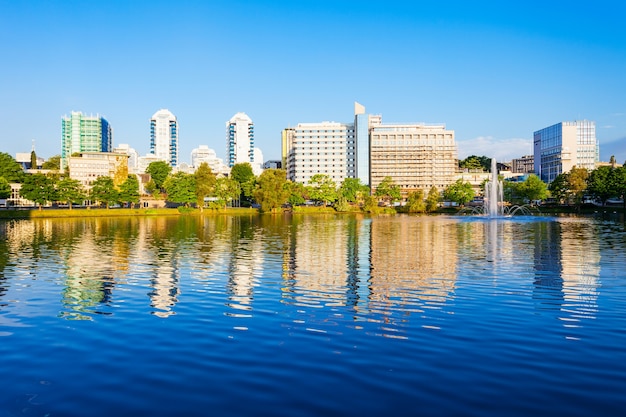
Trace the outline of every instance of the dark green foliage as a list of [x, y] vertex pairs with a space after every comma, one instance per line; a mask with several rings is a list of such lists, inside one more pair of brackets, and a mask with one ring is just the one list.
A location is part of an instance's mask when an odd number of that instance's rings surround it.
[[129, 175], [127, 179], [120, 185], [119, 189], [119, 193], [118, 197], [120, 202], [128, 203], [131, 208], [133, 204], [137, 204], [140, 200], [139, 185], [139, 181], [135, 175]]
[[167, 162], [163, 161], [155, 161], [150, 163], [146, 169], [146, 173], [150, 174], [151, 178], [154, 182], [156, 190], [160, 190], [164, 188], [164, 184], [167, 178], [171, 172], [172, 168]]
[[87, 197], [87, 194], [79, 181], [67, 177], [57, 182], [57, 197], [58, 201], [66, 202], [69, 208], [71, 209], [73, 203], [78, 204], [82, 203]]
[[11, 195], [11, 188], [10, 184], [4, 177], [0, 177], [0, 199], [6, 199], [10, 197]]
[[106, 208], [109, 208], [111, 204], [114, 204], [119, 201], [119, 194], [114, 185], [113, 179], [109, 177], [105, 176], [100, 176], [92, 183], [92, 187], [90, 192], [90, 196], [92, 200], [99, 202], [106, 205]]
[[20, 183], [24, 180], [25, 174], [21, 166], [13, 157], [6, 153], [0, 153], [0, 177], [4, 177], [9, 183]]
[[285, 185], [287, 182], [285, 169], [267, 169], [258, 177], [256, 186], [253, 194], [255, 199], [260, 205], [260, 210], [263, 212], [268, 212], [279, 208], [288, 200], [290, 193], [288, 189]]
[[38, 204], [40, 209], [44, 204], [57, 200], [57, 195], [55, 187], [55, 181], [51, 178], [43, 174], [37, 173], [38, 174], [26, 175], [25, 177], [20, 190], [20, 195], [24, 198], [34, 202]]
[[383, 178], [381, 182], [376, 188], [374, 195], [380, 199], [384, 201], [392, 202], [400, 200], [401, 196], [400, 188], [393, 180], [390, 176], [388, 176]]
[[460, 205], [465, 205], [474, 198], [474, 192], [472, 187], [469, 182], [465, 182], [461, 179], [458, 179], [456, 182], [447, 187], [444, 191], [444, 199], [450, 201], [458, 203]]
[[196, 181], [194, 175], [182, 172], [178, 172], [166, 178], [163, 186], [167, 193], [167, 200], [171, 202], [183, 204], [188, 207], [191, 203], [195, 202], [197, 198], [196, 193]]
[[60, 155], [51, 156], [48, 160], [43, 163], [42, 168], [42, 169], [49, 170], [60, 170], [61, 157]]

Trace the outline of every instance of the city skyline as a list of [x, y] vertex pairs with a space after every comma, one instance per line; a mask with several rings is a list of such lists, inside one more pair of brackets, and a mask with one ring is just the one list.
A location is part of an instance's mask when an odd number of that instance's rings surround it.
[[[280, 159], [282, 129], [302, 123], [351, 122], [354, 101], [364, 104], [371, 114], [386, 114], [389, 122], [441, 124], [455, 131], [460, 159], [473, 154], [508, 160], [533, 153], [532, 132], [563, 121], [592, 120], [596, 122], [601, 161], [614, 154], [619, 163], [626, 161], [626, 82], [623, 76], [626, 65], [626, 30], [620, 20], [626, 13], [626, 5], [616, 1], [599, 1], [591, 9], [586, 2], [528, 2], [514, 6], [488, 1], [476, 3], [452, 2], [441, 5], [402, 1], [388, 3], [344, 1], [287, 2], [275, 1], [154, 2], [127, 2], [90, 3], [78, 7], [70, 2], [50, 1], [13, 2], [1, 0], [0, 35], [11, 40], [0, 47], [8, 65], [0, 67], [0, 115], [4, 128], [0, 135], [1, 151], [11, 154], [30, 151], [33, 141], [38, 155], [47, 158], [61, 153], [61, 118], [72, 111], [103, 115], [113, 128], [113, 147], [127, 143], [141, 155], [148, 154], [150, 117], [157, 109], [166, 108], [178, 117], [179, 129], [179, 162], [189, 162], [192, 150], [205, 144], [226, 161], [223, 124], [235, 113], [245, 112], [255, 123], [255, 146], [262, 149], [266, 160]], [[233, 21], [223, 18], [236, 11], [238, 18]]]

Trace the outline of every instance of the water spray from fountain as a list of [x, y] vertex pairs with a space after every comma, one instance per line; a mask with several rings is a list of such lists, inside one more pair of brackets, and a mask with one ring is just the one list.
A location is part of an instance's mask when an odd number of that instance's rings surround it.
[[463, 208], [459, 214], [467, 214], [487, 216], [491, 218], [509, 217], [518, 214], [529, 216], [532, 215], [531, 209], [539, 213], [539, 208], [532, 208], [529, 204], [517, 205], [509, 205], [504, 203], [503, 183], [498, 177], [497, 164], [495, 158], [491, 158], [491, 171], [490, 176], [485, 184], [483, 204], [482, 207]]
[[483, 212], [491, 217], [498, 217], [503, 215], [503, 190], [502, 183], [498, 178], [497, 166], [495, 158], [491, 158], [491, 177], [485, 184], [485, 194], [483, 206]]

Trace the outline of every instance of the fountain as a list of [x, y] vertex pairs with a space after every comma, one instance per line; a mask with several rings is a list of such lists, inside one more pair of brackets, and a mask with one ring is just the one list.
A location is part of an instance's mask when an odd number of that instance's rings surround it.
[[[482, 207], [463, 208], [459, 213], [462, 214], [470, 214], [487, 216], [490, 218], [499, 218], [512, 216], [516, 214], [520, 214], [529, 216], [533, 215], [530, 205], [526, 204], [522, 205], [509, 205], [504, 204], [503, 193], [503, 187], [502, 183], [498, 178], [497, 166], [495, 158], [491, 158], [491, 173], [490, 177], [485, 184], [483, 204]], [[540, 213], [538, 208], [534, 207], [533, 209]]]
[[498, 178], [497, 166], [495, 158], [491, 158], [491, 178], [485, 184], [485, 194], [483, 206], [483, 213], [491, 217], [500, 217], [503, 213], [502, 203], [503, 201], [503, 188], [501, 183]]

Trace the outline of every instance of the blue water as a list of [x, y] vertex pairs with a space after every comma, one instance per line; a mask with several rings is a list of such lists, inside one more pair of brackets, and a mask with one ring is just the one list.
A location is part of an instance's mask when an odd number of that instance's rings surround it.
[[13, 221], [0, 224], [0, 416], [422, 416], [439, 415], [506, 416], [626, 416], [626, 235], [623, 222], [598, 218], [550, 217], [494, 219], [436, 216], [265, 216], [241, 217], [178, 217]]

